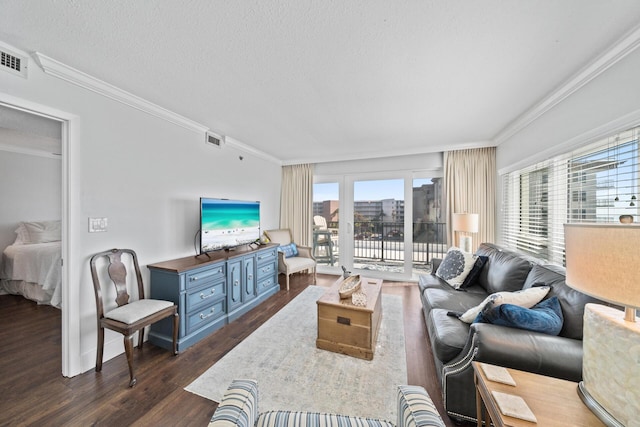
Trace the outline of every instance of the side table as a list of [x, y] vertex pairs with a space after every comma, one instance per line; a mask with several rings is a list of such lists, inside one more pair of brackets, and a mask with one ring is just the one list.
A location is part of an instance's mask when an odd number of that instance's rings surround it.
[[[515, 386], [492, 381], [487, 379], [479, 362], [473, 362], [476, 396], [478, 427], [482, 427], [485, 411], [488, 416], [486, 426], [491, 422], [497, 427], [508, 426], [519, 427], [524, 426], [528, 427], [539, 426], [549, 427], [558, 426], [585, 427], [605, 426], [602, 422], [584, 405], [577, 393], [577, 383], [513, 369], [507, 369], [516, 384]], [[537, 419], [536, 423], [508, 416], [502, 414], [492, 394], [493, 390], [519, 396], [525, 401]]]

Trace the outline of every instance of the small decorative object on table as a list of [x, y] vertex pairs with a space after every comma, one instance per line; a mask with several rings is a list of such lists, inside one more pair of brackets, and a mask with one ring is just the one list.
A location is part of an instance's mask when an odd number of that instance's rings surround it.
[[627, 224], [633, 223], [634, 222], [634, 218], [633, 215], [630, 215], [626, 214], [624, 215], [620, 215], [619, 218], [620, 223]]
[[365, 307], [366, 307], [367, 303], [367, 295], [361, 290], [352, 294], [352, 304], [356, 306]]
[[359, 275], [355, 275], [344, 279], [341, 283], [339, 287], [339, 294], [341, 299], [343, 299], [351, 297], [353, 293], [359, 291], [361, 288], [361, 280]]
[[349, 277], [351, 272], [346, 270], [347, 269], [343, 266], [341, 266], [343, 273], [343, 278], [346, 279]]

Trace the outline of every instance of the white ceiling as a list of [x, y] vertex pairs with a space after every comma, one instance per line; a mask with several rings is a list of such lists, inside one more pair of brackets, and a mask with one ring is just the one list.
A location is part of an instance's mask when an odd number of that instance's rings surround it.
[[36, 51], [143, 98], [288, 163], [339, 160], [440, 151], [448, 149], [495, 145], [494, 139], [508, 125], [554, 91], [640, 23], [640, 0], [246, 0], [134, 0], [38, 0], [0, 0], [0, 40], [28, 52]]

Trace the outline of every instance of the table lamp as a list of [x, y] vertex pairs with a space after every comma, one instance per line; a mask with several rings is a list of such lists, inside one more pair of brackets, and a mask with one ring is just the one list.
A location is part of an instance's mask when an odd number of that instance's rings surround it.
[[453, 230], [462, 233], [459, 238], [459, 244], [460, 248], [463, 252], [472, 253], [472, 237], [467, 233], [477, 233], [479, 228], [479, 215], [472, 213], [454, 213], [452, 220]]
[[579, 383], [578, 392], [584, 403], [608, 426], [624, 426], [637, 425], [640, 412], [640, 324], [636, 320], [636, 309], [640, 307], [640, 225], [575, 223], [564, 225], [565, 236], [566, 280], [567, 285], [581, 292], [612, 304], [625, 307], [625, 311], [598, 304], [585, 305], [583, 339], [583, 381]]

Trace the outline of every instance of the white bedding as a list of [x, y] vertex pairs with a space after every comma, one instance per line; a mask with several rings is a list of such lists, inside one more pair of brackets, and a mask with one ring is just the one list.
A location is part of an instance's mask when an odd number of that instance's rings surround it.
[[27, 244], [16, 244], [8, 246], [2, 253], [2, 266], [0, 270], [0, 286], [7, 292], [14, 294], [21, 294], [42, 304], [49, 304], [59, 308], [61, 304], [61, 241], [54, 242]]

